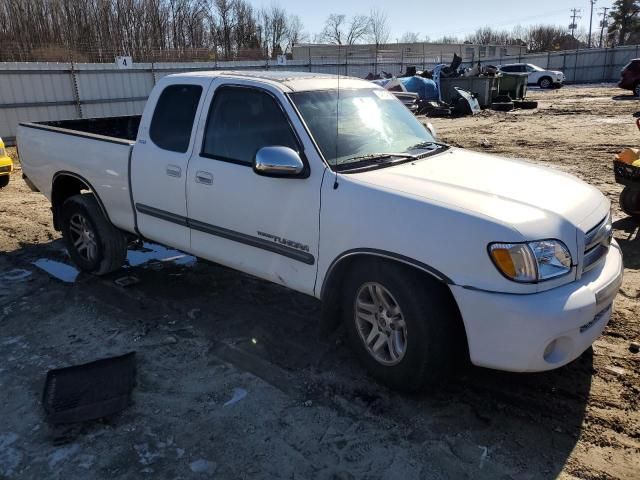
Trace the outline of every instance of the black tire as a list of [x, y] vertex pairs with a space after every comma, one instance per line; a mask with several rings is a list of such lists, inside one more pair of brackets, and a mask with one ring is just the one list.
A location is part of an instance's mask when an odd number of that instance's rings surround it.
[[538, 86], [543, 89], [548, 89], [553, 88], [553, 80], [549, 77], [542, 77], [538, 82]]
[[633, 188], [628, 186], [623, 189], [620, 195], [619, 201], [621, 209], [623, 210], [623, 212], [637, 220], [640, 220], [640, 188]]
[[490, 108], [495, 111], [499, 111], [504, 112], [512, 111], [514, 108], [514, 103], [512, 102], [505, 102], [501, 103], [495, 102], [496, 103], [492, 103]]
[[[127, 241], [125, 235], [110, 223], [103, 213], [96, 199], [93, 194], [80, 194], [68, 198], [61, 207], [61, 218], [62, 234], [67, 246], [68, 253], [75, 264], [83, 271], [97, 275], [103, 275], [120, 269], [126, 259], [127, 251]], [[73, 244], [78, 235], [72, 231], [72, 218], [75, 223], [80, 219], [86, 227], [86, 232], [93, 238], [95, 245], [94, 255], [88, 258]]]
[[[409, 392], [419, 391], [436, 385], [449, 376], [466, 356], [466, 339], [457, 309], [450, 300], [443, 284], [425, 278], [418, 272], [397, 263], [381, 260], [356, 263], [345, 279], [342, 303], [343, 319], [353, 349], [361, 362], [375, 379], [393, 389]], [[370, 283], [380, 284], [389, 292], [400, 308], [406, 325], [406, 347], [402, 358], [395, 365], [385, 365], [376, 359], [365, 344], [367, 332], [361, 330], [356, 321], [356, 305], [359, 293]]]
[[10, 175], [6, 175], [4, 176], [0, 176], [0, 188], [2, 188], [6, 187], [9, 183], [10, 179]]
[[640, 83], [639, 83], [634, 86], [633, 93], [635, 97], [640, 97]]
[[524, 109], [534, 109], [538, 108], [538, 102], [536, 101], [514, 101], [514, 106], [515, 108]]

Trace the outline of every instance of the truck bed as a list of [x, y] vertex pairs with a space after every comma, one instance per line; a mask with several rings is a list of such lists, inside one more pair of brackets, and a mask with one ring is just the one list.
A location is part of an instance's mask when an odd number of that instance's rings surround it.
[[35, 122], [28, 124], [33, 128], [40, 128], [55, 130], [61, 133], [65, 133], [77, 135], [83, 133], [92, 136], [104, 137], [127, 142], [133, 142], [136, 140], [141, 118], [140, 114], [133, 116], [107, 117], [101, 118], [79, 119], [67, 120]]
[[80, 179], [91, 188], [108, 208], [108, 217], [113, 224], [126, 231], [133, 232], [135, 228], [135, 219], [130, 196], [129, 171], [131, 151], [136, 140], [141, 116], [124, 116], [119, 117], [20, 123], [18, 129], [17, 142], [24, 175], [28, 177], [31, 183], [51, 200], [52, 189], [56, 176], [60, 174], [73, 176]]

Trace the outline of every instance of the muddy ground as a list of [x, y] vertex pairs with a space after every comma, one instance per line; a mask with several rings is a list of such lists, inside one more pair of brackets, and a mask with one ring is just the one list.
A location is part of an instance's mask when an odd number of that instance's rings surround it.
[[[640, 338], [640, 246], [636, 225], [615, 208], [615, 235], [625, 254], [625, 281], [610, 324], [595, 345], [571, 365], [545, 374], [515, 375], [471, 367], [440, 391], [411, 396], [391, 392], [371, 381], [355, 361], [340, 332], [325, 340], [318, 338], [319, 305], [316, 300], [206, 262], [161, 257], [103, 278], [80, 275], [74, 283], [64, 283], [32, 264], [40, 259], [68, 262], [58, 233], [51, 228], [49, 205], [40, 194], [30, 192], [16, 172], [9, 187], [0, 194], [0, 478], [287, 478], [291, 479], [414, 478], [640, 478], [640, 356], [629, 351], [629, 343]], [[623, 146], [640, 145], [640, 135], [630, 117], [640, 106], [634, 99], [615, 98], [622, 92], [610, 87], [570, 88], [552, 92], [532, 91], [530, 97], [541, 102], [538, 110], [507, 113], [486, 112], [475, 118], [432, 120], [444, 140], [462, 147], [523, 158], [571, 172], [600, 188], [615, 203], [621, 188], [612, 181], [611, 158]], [[60, 438], [46, 426], [40, 398], [47, 370], [132, 351], [137, 351], [138, 375], [132, 405], [119, 416], [73, 429]], [[113, 282], [124, 274], [135, 275], [141, 283], [123, 289]]]

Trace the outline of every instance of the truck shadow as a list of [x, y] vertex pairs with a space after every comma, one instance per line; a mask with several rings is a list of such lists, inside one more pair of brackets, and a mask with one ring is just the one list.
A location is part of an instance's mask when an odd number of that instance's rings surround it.
[[640, 269], [640, 239], [639, 235], [640, 231], [637, 220], [630, 217], [628, 217], [615, 221], [613, 225], [614, 230], [618, 232], [616, 239], [617, 243], [619, 244], [623, 254], [624, 267], [635, 270]]
[[[391, 391], [371, 380], [355, 360], [340, 330], [327, 340], [319, 340], [320, 304], [315, 299], [199, 259], [195, 266], [187, 267], [170, 263], [132, 268], [100, 278], [82, 275], [74, 285], [49, 280], [48, 287], [60, 292], [60, 303], [64, 304], [70, 289], [134, 315], [152, 331], [167, 313], [179, 319], [174, 333], [177, 337], [198, 335], [208, 340], [210, 348], [206, 354], [212, 362], [224, 361], [239, 369], [253, 374], [290, 396], [298, 404], [311, 401], [380, 431], [382, 443], [391, 429], [397, 440], [431, 452], [425, 459], [415, 459], [429, 472], [433, 452], [440, 452], [437, 459], [450, 467], [452, 478], [511, 478], [521, 476], [555, 479], [563, 469], [582, 432], [593, 372], [593, 350], [589, 350], [573, 363], [556, 371], [537, 374], [512, 374], [468, 366], [461, 375], [435, 391], [410, 396]], [[30, 245], [10, 253], [4, 258], [0, 268], [22, 268], [35, 258], [61, 255], [58, 243]], [[136, 276], [141, 282], [128, 288], [117, 287], [113, 281], [126, 274]], [[145, 350], [144, 355], [161, 355], [161, 351]]]

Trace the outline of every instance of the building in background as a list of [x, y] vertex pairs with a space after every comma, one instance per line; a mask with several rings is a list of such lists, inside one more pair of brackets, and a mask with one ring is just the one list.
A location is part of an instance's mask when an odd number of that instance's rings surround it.
[[510, 56], [518, 56], [527, 53], [527, 47], [523, 45], [485, 45], [458, 43], [395, 43], [380, 45], [371, 44], [341, 45], [343, 46], [324, 44], [305, 44], [295, 45], [292, 50], [292, 60], [298, 60], [316, 62], [328, 62], [349, 59], [366, 59], [377, 58], [382, 61], [392, 59], [397, 60], [403, 58], [408, 62], [413, 61], [417, 63], [449, 63], [454, 53], [462, 57], [465, 62], [487, 59], [497, 59]]

